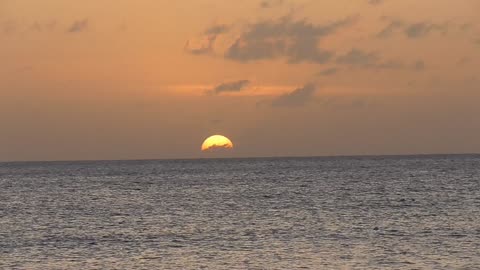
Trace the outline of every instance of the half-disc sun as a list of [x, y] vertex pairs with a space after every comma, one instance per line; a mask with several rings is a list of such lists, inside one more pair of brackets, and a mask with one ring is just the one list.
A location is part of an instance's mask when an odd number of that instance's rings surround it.
[[225, 149], [230, 150], [228, 149], [233, 149], [233, 144], [230, 139], [224, 136], [220, 135], [215, 135], [208, 137], [203, 143], [201, 147], [202, 152], [203, 151], [212, 151], [221, 149]]

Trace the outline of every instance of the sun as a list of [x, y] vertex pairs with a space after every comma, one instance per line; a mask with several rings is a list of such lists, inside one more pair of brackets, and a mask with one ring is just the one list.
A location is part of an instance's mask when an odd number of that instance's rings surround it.
[[233, 144], [231, 140], [226, 137], [222, 135], [213, 135], [204, 140], [203, 145], [202, 143], [201, 150], [204, 151], [213, 151], [221, 149], [225, 149], [228, 150], [233, 149]]

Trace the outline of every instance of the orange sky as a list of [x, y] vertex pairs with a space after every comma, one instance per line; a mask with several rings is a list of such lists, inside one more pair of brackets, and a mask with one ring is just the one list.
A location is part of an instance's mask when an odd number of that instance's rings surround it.
[[75, 1], [53, 0], [0, 0], [0, 161], [29, 160], [188, 158], [206, 157], [198, 150], [204, 138], [217, 133], [228, 136], [236, 144], [231, 156], [349, 155], [364, 154], [466, 153], [480, 152], [480, 79], [478, 75], [480, 64], [480, 2], [476, 0], [385, 0], [381, 1], [359, 0], [314, 1], [310, 0], [250, 0], [246, 1], [200, 0], [167, 1], [163, 0], [97, 0]]

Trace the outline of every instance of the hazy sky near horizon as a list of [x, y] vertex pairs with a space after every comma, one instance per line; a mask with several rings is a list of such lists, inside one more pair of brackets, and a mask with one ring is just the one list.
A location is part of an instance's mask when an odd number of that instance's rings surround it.
[[206, 157], [199, 149], [204, 138], [219, 133], [230, 138], [236, 147], [231, 156], [283, 156], [442, 153], [480, 153], [480, 0], [254, 0], [236, 1], [214, 0], [94, 0], [76, 1], [54, 0], [0, 0], [0, 161], [33, 160], [187, 158]]

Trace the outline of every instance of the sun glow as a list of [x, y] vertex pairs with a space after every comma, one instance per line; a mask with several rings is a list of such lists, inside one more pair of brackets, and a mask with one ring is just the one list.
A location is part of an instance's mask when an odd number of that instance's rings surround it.
[[233, 149], [233, 144], [231, 140], [224, 136], [220, 135], [215, 135], [208, 137], [203, 143], [201, 147], [202, 152], [203, 151], [213, 151], [219, 149]]

